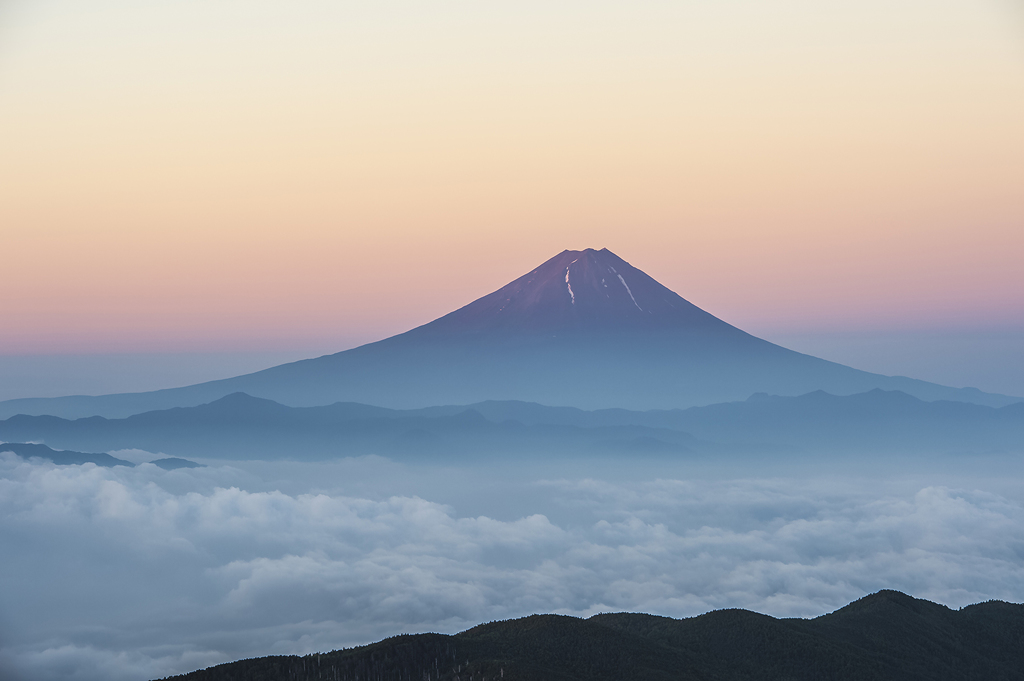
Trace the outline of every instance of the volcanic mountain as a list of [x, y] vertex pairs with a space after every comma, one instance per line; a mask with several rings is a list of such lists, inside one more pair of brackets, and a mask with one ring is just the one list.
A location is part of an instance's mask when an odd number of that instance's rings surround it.
[[432, 322], [393, 337], [327, 356], [291, 363], [235, 378], [147, 393], [0, 402], [0, 418], [19, 413], [76, 417], [94, 415], [121, 417], [147, 410], [199, 405], [238, 391], [295, 406], [314, 406], [346, 400], [397, 408], [473, 403], [488, 400], [517, 400], [589, 408], [674, 408], [745, 399], [755, 392], [794, 396], [818, 390], [842, 396], [876, 389], [899, 390], [925, 400], [948, 399], [1000, 407], [1018, 400], [969, 389], [955, 389], [906, 378], [877, 375], [798, 353], [755, 337], [703, 311], [607, 249], [564, 251], [502, 288]]
[[581, 251], [564, 251], [508, 285], [441, 318], [411, 331], [405, 336], [461, 338], [474, 337], [554, 338], [572, 336], [576, 343], [607, 336], [647, 336], [667, 332], [752, 338], [692, 304], [607, 249]]

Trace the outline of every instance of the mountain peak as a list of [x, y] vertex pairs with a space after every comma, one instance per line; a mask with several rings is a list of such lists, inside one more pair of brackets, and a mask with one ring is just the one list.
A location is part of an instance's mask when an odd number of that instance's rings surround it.
[[423, 333], [498, 333], [557, 334], [579, 330], [627, 330], [634, 327], [704, 329], [724, 330], [733, 328], [690, 303], [608, 249], [587, 248], [583, 250], [565, 250], [500, 289], [416, 330]]

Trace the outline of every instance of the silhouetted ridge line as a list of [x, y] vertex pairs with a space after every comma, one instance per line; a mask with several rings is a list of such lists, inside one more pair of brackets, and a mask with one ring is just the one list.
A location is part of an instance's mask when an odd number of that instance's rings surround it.
[[512, 401], [490, 401], [464, 406], [443, 406], [412, 410], [394, 410], [352, 403], [297, 408], [236, 393], [203, 405], [146, 412], [118, 420], [98, 417], [70, 420], [49, 416], [16, 416], [0, 421], [0, 440], [39, 441], [67, 449], [100, 451], [139, 449], [183, 457], [324, 459], [372, 454], [398, 458], [484, 460], [488, 457], [543, 458], [591, 457], [613, 455], [696, 458], [749, 453], [771, 454], [772, 459], [857, 453], [857, 460], [894, 454], [934, 457], [951, 454], [1016, 454], [1024, 450], [1024, 410], [1013, 406], [998, 408], [951, 401], [926, 402], [901, 392], [874, 391], [841, 397], [819, 391], [796, 397], [756, 395], [746, 400], [680, 410], [633, 411], [618, 409], [589, 411]]
[[58, 465], [81, 465], [87, 463], [93, 463], [99, 466], [106, 467], [121, 466], [134, 467], [135, 464], [128, 461], [116, 458], [106, 453], [88, 453], [65, 450], [55, 450], [43, 444], [0, 442], [0, 452], [10, 452], [25, 459], [37, 458], [50, 461]]
[[766, 681], [775, 679], [853, 681], [876, 679], [891, 681], [979, 681], [1024, 679], [1024, 606], [995, 600], [955, 610], [894, 591], [879, 591], [828, 615], [812, 619], [778, 619], [744, 610], [721, 610], [682, 620], [650, 615], [625, 613], [597, 615], [587, 619], [555, 615], [538, 615], [480, 625], [453, 636], [435, 634], [403, 635], [362, 647], [304, 656], [276, 656], [229, 663], [171, 678], [192, 681], [230, 681], [274, 679], [354, 681], [372, 679], [403, 679], [438, 681], [492, 680], [525, 681], [638, 681], [697, 680]]
[[[103, 467], [123, 466], [134, 467], [135, 463], [114, 457], [107, 453], [88, 453], [66, 450], [55, 450], [43, 444], [0, 442], [0, 453], [11, 452], [22, 458], [27, 459], [37, 458], [49, 461], [57, 465], [82, 465], [90, 463]], [[195, 462], [180, 458], [172, 458], [155, 459], [151, 463], [165, 470], [175, 470], [185, 468], [198, 468], [203, 466]]]

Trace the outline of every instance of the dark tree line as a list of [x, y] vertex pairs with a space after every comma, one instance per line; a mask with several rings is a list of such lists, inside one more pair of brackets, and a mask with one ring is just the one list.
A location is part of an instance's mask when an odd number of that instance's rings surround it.
[[430, 634], [400, 636], [362, 647], [302, 656], [273, 656], [233, 662], [173, 678], [182, 681], [804, 681], [1024, 681], [1024, 606], [994, 601], [956, 610], [887, 590], [858, 601], [834, 613], [814, 619], [778, 619], [742, 610], [722, 610], [683, 620], [629, 613], [598, 615], [586, 620], [566, 616], [540, 615], [482, 625], [453, 636]]

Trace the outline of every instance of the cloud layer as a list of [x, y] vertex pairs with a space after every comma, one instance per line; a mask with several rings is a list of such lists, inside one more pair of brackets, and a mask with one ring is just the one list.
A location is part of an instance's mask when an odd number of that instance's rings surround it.
[[[222, 467], [166, 472], [148, 464], [132, 469], [29, 463], [4, 454], [0, 462], [0, 646], [0, 668], [33, 679], [148, 679], [246, 656], [333, 649], [403, 632], [456, 631], [479, 622], [540, 612], [577, 614], [629, 610], [687, 617], [720, 607], [743, 607], [782, 616], [816, 616], [880, 588], [893, 588], [956, 606], [991, 598], [1024, 600], [1024, 506], [995, 493], [931, 486], [878, 490], [873, 482], [784, 479], [764, 480], [610, 482], [585, 478], [516, 482], [491, 487], [488, 496], [508, 495], [506, 519], [464, 513], [438, 500], [475, 483], [465, 476], [440, 475], [417, 488], [407, 481], [418, 474], [379, 460], [323, 466], [291, 464], [289, 480], [273, 480], [273, 471]], [[353, 495], [354, 475], [391, 481]], [[479, 483], [493, 474], [481, 468], [473, 474]]]

